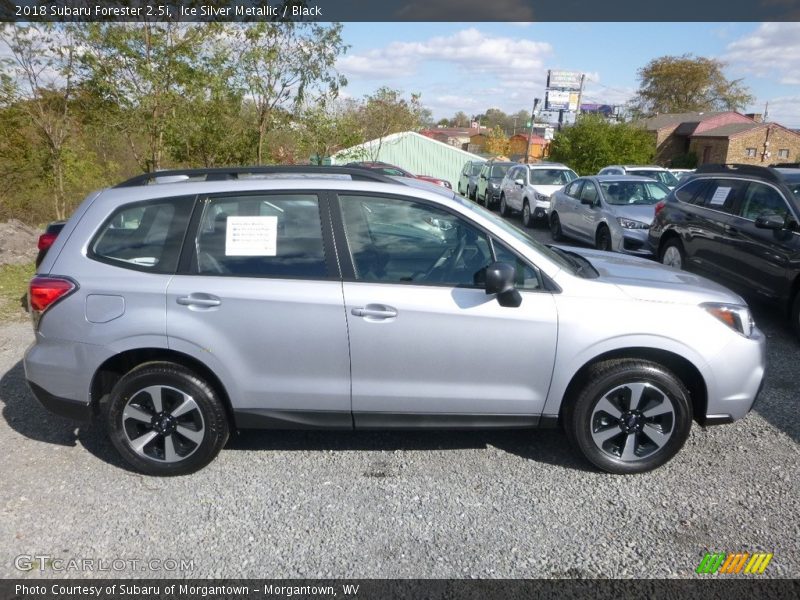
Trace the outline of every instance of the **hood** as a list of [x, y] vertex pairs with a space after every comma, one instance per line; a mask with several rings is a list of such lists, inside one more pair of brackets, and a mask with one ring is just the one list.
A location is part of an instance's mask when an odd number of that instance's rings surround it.
[[655, 214], [655, 204], [651, 205], [609, 205], [608, 206], [613, 212], [616, 217], [620, 217], [645, 223], [649, 225], [653, 221]]
[[686, 304], [698, 304], [702, 302], [722, 302], [734, 304], [746, 305], [745, 301], [738, 295], [719, 284], [700, 276], [682, 270], [678, 270], [647, 259], [620, 254], [573, 247], [563, 249], [575, 252], [589, 260], [598, 272], [600, 280], [615, 285], [630, 297], [640, 300]]
[[549, 197], [555, 192], [563, 188], [565, 185], [530, 185], [530, 187], [540, 194], [545, 195]]

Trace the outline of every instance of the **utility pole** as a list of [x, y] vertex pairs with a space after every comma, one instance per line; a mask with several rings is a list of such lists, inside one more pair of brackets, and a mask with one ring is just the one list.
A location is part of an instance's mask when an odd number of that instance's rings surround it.
[[577, 103], [576, 112], [576, 121], [581, 112], [581, 104], [583, 89], [584, 88], [585, 74], [581, 74], [580, 85]]
[[534, 98], [533, 108], [532, 108], [530, 125], [524, 161], [526, 164], [529, 163], [529, 159], [531, 143], [531, 139], [533, 134], [536, 110], [540, 100], [539, 98]]

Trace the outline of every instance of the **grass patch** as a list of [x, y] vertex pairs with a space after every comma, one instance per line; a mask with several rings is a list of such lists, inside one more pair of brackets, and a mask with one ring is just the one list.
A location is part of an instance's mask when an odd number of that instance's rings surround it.
[[0, 265], [0, 321], [6, 321], [26, 316], [19, 299], [27, 292], [29, 281], [36, 271], [33, 263], [18, 265]]

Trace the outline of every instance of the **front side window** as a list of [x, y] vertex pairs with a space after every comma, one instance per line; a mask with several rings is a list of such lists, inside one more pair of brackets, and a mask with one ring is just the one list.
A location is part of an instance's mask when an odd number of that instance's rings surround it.
[[542, 288], [541, 278], [538, 271], [522, 260], [503, 244], [493, 238], [493, 247], [495, 254], [495, 259], [499, 262], [503, 262], [511, 265], [515, 267], [515, 285], [517, 289], [526, 290], [537, 290]]
[[204, 275], [221, 275], [247, 277], [323, 278], [330, 274], [326, 265], [317, 195], [308, 194], [264, 194], [232, 197], [211, 198], [206, 202], [195, 241], [195, 252], [192, 268], [193, 273]]
[[157, 273], [171, 273], [175, 271], [183, 239], [193, 205], [193, 198], [173, 198], [173, 199], [142, 202], [121, 207], [115, 211], [102, 227], [90, 246], [89, 254], [91, 258], [126, 268]]
[[482, 286], [482, 271], [492, 260], [490, 244], [484, 234], [458, 216], [425, 204], [403, 199], [355, 195], [341, 195], [339, 201], [346, 237], [355, 271], [356, 280], [370, 282], [401, 283], [414, 283], [422, 285]]
[[770, 186], [761, 183], [751, 182], [746, 191], [739, 212], [739, 216], [747, 219], [754, 220], [759, 217], [763, 217], [775, 215], [780, 217], [785, 220], [790, 214], [789, 207], [779, 192]]
[[481, 170], [482, 166], [480, 163], [473, 163], [470, 172], [472, 176], [477, 176]]
[[581, 194], [581, 201], [585, 200], [593, 204], [597, 201], [598, 194], [596, 186], [590, 181], [586, 181], [582, 189]]
[[583, 180], [576, 180], [565, 188], [565, 193], [569, 196], [574, 198], [578, 198], [579, 191]]

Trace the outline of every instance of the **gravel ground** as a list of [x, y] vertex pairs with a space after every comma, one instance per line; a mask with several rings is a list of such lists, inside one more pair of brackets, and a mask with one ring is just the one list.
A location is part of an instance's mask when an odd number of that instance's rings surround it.
[[21, 577], [14, 565], [15, 556], [41, 554], [62, 559], [192, 559], [194, 569], [175, 572], [131, 570], [97, 573], [34, 571], [29, 576], [264, 577], [486, 577], [495, 578], [561, 577], [690, 578], [706, 551], [769, 551], [775, 555], [764, 576], [790, 578], [800, 577], [800, 505], [797, 478], [800, 461], [800, 414], [797, 409], [797, 368], [800, 346], [770, 309], [757, 308], [757, 321], [769, 336], [769, 368], [766, 387], [754, 412], [736, 424], [704, 430], [695, 425], [683, 451], [665, 467], [645, 475], [624, 477], [598, 473], [572, 451], [561, 431], [373, 433], [311, 432], [248, 432], [234, 436], [213, 464], [193, 476], [169, 479], [145, 478], [126, 469], [98, 426], [80, 427], [45, 412], [26, 390], [20, 358], [32, 338], [29, 322], [0, 325], [0, 451], [3, 459], [0, 493], [0, 577]]

